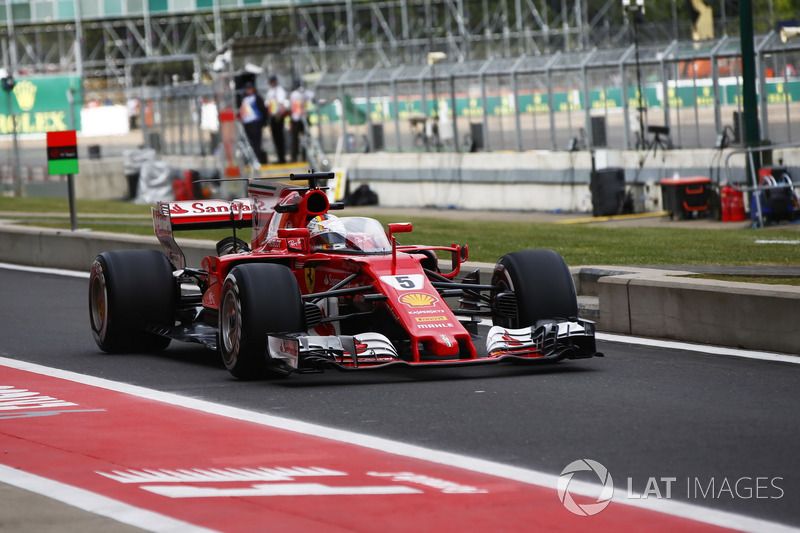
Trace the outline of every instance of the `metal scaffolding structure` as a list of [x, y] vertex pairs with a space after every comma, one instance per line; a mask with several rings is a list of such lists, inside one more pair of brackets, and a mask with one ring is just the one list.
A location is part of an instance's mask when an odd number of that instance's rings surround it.
[[[586, 0], [392, 0], [286, 1], [262, 0], [261, 5], [243, 0], [233, 2], [207, 1], [176, 2], [170, 5], [194, 4], [195, 9], [175, 8], [153, 9], [154, 2], [138, 2], [138, 11], [130, 7], [135, 3], [110, 0], [100, 3], [77, 0], [34, 0], [27, 2], [5, 1], [5, 18], [0, 12], [0, 29], [6, 69], [18, 73], [74, 72], [108, 86], [157, 85], [168, 79], [192, 80], [200, 74], [195, 63], [185, 58], [194, 55], [204, 68], [222, 51], [235, 46], [238, 61], [293, 75], [416, 63], [430, 51], [444, 52], [454, 62], [526, 55], [533, 56], [619, 46], [628, 42], [628, 23], [619, 0], [592, 2]], [[651, 19], [660, 23], [644, 23], [641, 29], [644, 41], [667, 42], [690, 35], [689, 21], [678, 23], [676, 0], [648, 6]], [[261, 48], [258, 42], [267, 39], [272, 45]]]

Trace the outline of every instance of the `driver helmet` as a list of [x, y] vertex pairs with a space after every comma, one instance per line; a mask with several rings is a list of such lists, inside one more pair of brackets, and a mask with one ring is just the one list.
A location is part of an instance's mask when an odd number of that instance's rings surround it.
[[313, 217], [308, 224], [310, 247], [312, 251], [345, 249], [346, 245], [346, 237], [347, 233], [343, 223], [339, 218], [333, 215], [326, 214]]

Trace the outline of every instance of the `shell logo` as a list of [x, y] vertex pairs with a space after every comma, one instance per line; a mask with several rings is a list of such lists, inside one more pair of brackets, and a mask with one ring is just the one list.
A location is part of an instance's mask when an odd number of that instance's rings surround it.
[[409, 293], [402, 296], [399, 301], [411, 307], [429, 307], [435, 305], [438, 301], [438, 299], [428, 294], [420, 293]]

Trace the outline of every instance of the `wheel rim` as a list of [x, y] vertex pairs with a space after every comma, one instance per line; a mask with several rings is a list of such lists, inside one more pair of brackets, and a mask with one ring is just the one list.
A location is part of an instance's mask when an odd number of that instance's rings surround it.
[[90, 289], [90, 310], [91, 324], [94, 331], [101, 337], [105, 334], [107, 323], [108, 295], [107, 290], [102, 270], [97, 268], [92, 277]]
[[[497, 290], [493, 292], [493, 300], [498, 295], [505, 292], [514, 292], [514, 286], [507, 269], [504, 266], [492, 281], [492, 285], [496, 286]], [[502, 327], [514, 327], [513, 319], [505, 313], [500, 311], [498, 307], [493, 308], [493, 323]], [[494, 301], [492, 305], [496, 306], [497, 305]]]
[[236, 358], [236, 354], [238, 354], [241, 340], [242, 325], [240, 304], [233, 291], [229, 291], [225, 296], [222, 307], [220, 330], [223, 357], [226, 363], [230, 363]]

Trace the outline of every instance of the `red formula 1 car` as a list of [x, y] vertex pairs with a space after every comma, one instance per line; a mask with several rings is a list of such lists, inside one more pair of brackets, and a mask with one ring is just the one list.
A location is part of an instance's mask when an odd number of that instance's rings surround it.
[[[460, 267], [468, 258], [467, 246], [433, 246], [399, 245], [395, 235], [412, 231], [411, 223], [388, 224], [388, 234], [377, 220], [363, 217], [336, 217], [329, 212], [343, 207], [331, 201], [319, 184], [333, 176], [328, 173], [310, 173], [273, 180], [251, 179], [247, 199], [163, 202], [153, 209], [154, 227], [165, 253], [152, 250], [124, 250], [101, 253], [92, 266], [89, 285], [90, 323], [98, 346], [106, 352], [164, 349], [172, 339], [197, 342], [220, 352], [226, 367], [237, 378], [251, 378], [270, 373], [312, 372], [330, 368], [347, 370], [383, 367], [390, 365], [433, 366], [512, 362], [540, 362], [596, 356], [594, 322], [580, 319], [572, 276], [562, 258], [552, 250], [531, 250], [508, 253], [498, 261], [487, 285], [481, 282], [479, 269], [459, 277]], [[180, 229], [232, 228], [232, 235], [217, 243], [217, 254], [204, 259], [200, 268], [189, 268], [172, 232]], [[236, 229], [253, 226], [250, 245], [236, 237]], [[477, 330], [484, 317], [493, 322], [484, 341]], [[452, 260], [442, 265], [438, 256], [449, 256]]]

